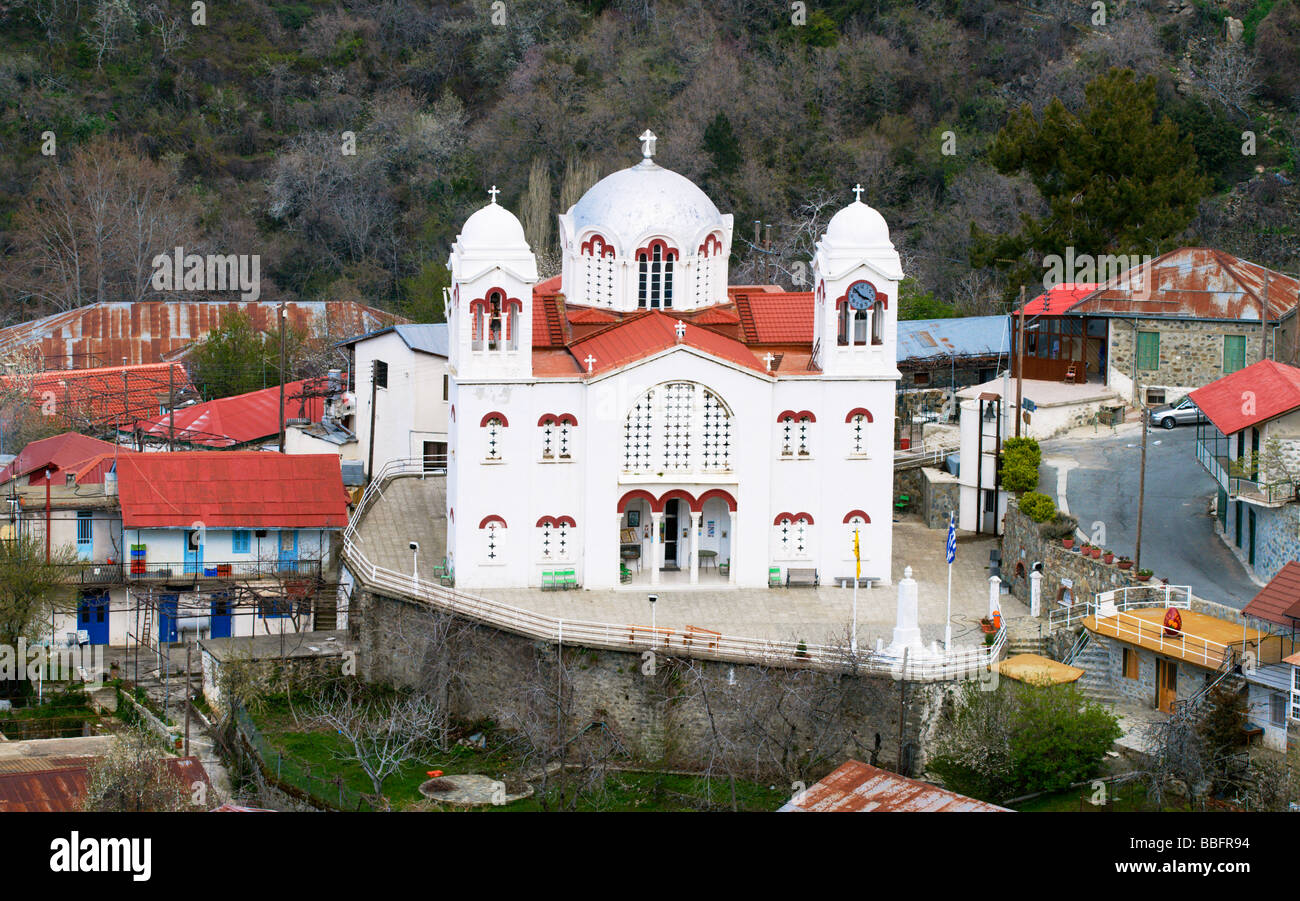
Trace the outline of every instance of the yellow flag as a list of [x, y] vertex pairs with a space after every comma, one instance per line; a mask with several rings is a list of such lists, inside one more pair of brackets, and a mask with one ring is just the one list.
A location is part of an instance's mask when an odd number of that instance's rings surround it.
[[861, 564], [860, 559], [859, 536], [858, 529], [855, 528], [854, 541], [854, 552], [856, 564], [856, 577], [861, 578]]

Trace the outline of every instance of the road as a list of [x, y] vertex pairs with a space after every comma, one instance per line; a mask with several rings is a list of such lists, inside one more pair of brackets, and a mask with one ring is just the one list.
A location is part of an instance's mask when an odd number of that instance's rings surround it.
[[[1240, 609], [1260, 590], [1216, 533], [1209, 512], [1216, 485], [1195, 459], [1195, 426], [1180, 426], [1172, 430], [1152, 429], [1148, 437], [1145, 513], [1143, 527], [1142, 565], [1174, 584], [1189, 585], [1196, 596]], [[1099, 522], [1105, 528], [1104, 547], [1132, 556], [1135, 547], [1141, 435], [1136, 422], [1121, 426], [1116, 435], [1105, 429], [1097, 434], [1073, 435], [1044, 442], [1039, 489], [1056, 499], [1060, 477], [1064, 475], [1069, 512], [1078, 517], [1081, 530], [1091, 536]]]

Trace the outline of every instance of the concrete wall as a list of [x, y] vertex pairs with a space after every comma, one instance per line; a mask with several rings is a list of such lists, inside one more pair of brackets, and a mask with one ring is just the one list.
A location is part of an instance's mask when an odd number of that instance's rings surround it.
[[[603, 721], [639, 759], [681, 766], [701, 766], [709, 757], [711, 725], [695, 679], [680, 660], [660, 656], [652, 674], [647, 674], [643, 653], [597, 650], [565, 645], [563, 651], [579, 719]], [[893, 769], [898, 760], [900, 692], [903, 696], [903, 743], [911, 748], [913, 774], [919, 772], [941, 710], [954, 685], [901, 683], [888, 678], [843, 676], [842, 741], [830, 757], [852, 756]], [[455, 697], [457, 716], [468, 719], [487, 717], [501, 721], [504, 711], [517, 701], [520, 691], [532, 684], [555, 685], [558, 647], [472, 623], [466, 636], [458, 672], [462, 681]], [[411, 686], [421, 677], [421, 664], [429, 650], [412, 646], [411, 636], [419, 634], [422, 611], [404, 601], [360, 591], [361, 673], [365, 679]], [[711, 661], [697, 661], [709, 692], [709, 703], [719, 731], [741, 742], [735, 753], [741, 760], [758, 761], [765, 775], [777, 775], [755, 750], [754, 735], [745, 733], [745, 713], [776, 672], [789, 671]], [[815, 733], [793, 704], [785, 708], [805, 737]]]

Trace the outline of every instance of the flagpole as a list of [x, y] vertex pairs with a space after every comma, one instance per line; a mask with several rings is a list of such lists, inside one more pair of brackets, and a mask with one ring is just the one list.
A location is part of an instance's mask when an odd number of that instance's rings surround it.
[[947, 606], [947, 614], [945, 626], [945, 652], [951, 652], [952, 631], [951, 626], [951, 599], [952, 565], [955, 555], [955, 511], [950, 516], [950, 524], [945, 551], [948, 573]]
[[855, 541], [854, 545], [856, 566], [853, 590], [852, 620], [851, 635], [851, 652], [856, 656], [857, 650], [857, 601], [858, 583], [860, 579], [860, 556], [858, 530], [855, 525]]
[[945, 651], [951, 651], [952, 632], [951, 629], [951, 593], [952, 571], [952, 564], [950, 561], [947, 566], [948, 572], [947, 611], [947, 615], [945, 629]]

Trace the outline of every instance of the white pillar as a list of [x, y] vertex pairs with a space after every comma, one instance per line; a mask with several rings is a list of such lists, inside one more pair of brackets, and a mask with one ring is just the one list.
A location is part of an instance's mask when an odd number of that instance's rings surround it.
[[912, 575], [911, 566], [905, 568], [903, 577], [898, 584], [898, 595], [896, 619], [896, 626], [893, 633], [893, 640], [889, 648], [889, 653], [896, 656], [902, 654], [906, 647], [918, 652], [923, 649], [918, 621], [918, 586]]
[[737, 526], [739, 518], [737, 510], [729, 511], [729, 564], [728, 583], [734, 586], [737, 582], [737, 550], [738, 546], [737, 535]]
[[1036, 570], [1031, 572], [1029, 577], [1031, 590], [1031, 615], [1036, 617], [1041, 615], [1041, 583], [1043, 576], [1041, 572]]
[[989, 605], [988, 616], [991, 619], [1000, 608], [999, 600], [1001, 579], [995, 575], [990, 577], [989, 582], [989, 590], [988, 601]]
[[660, 531], [663, 521], [663, 512], [651, 512], [652, 521], [651, 532], [650, 557], [650, 584], [658, 584], [660, 579], [660, 553], [663, 545], [660, 539]]
[[[622, 551], [622, 537], [621, 533], [624, 526], [625, 518], [625, 514], [621, 512], [617, 514], [616, 521], [617, 528], [615, 533], [618, 537], [619, 551], [618, 564], [619, 568], [618, 573], [618, 577], [613, 584], [617, 585], [621, 584], [621, 568], [623, 564]], [[586, 558], [584, 554], [584, 564]]]
[[699, 550], [700, 538], [699, 534], [702, 515], [702, 512], [690, 511], [690, 551], [691, 555], [690, 566], [690, 584], [697, 584], [699, 580]]

